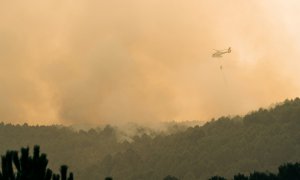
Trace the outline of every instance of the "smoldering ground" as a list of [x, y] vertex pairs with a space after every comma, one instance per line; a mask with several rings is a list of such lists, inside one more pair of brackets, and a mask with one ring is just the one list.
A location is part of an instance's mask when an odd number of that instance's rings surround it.
[[[273, 0], [244, 2], [238, 0], [222, 1], [213, 0], [171, 1], [142, 1], [138, 0], [114, 1], [78, 1], [44, 1], [31, 0], [27, 1], [0, 1], [0, 113], [1, 121], [16, 123], [50, 124], [54, 123], [73, 124], [93, 124], [135, 122], [141, 123], [174, 120], [204, 120], [221, 115], [245, 113], [256, 108], [297, 96], [299, 91], [298, 70], [300, 64], [298, 60], [300, 41], [299, 35], [300, 25], [298, 8], [300, 3], [296, 1]], [[221, 49], [232, 46], [232, 52], [220, 59], [211, 58], [212, 49]], [[219, 65], [223, 67], [221, 72]]]

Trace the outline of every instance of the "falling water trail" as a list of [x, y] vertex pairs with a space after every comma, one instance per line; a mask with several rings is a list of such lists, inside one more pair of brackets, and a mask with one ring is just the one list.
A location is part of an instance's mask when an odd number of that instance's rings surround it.
[[219, 65], [222, 77], [223, 80], [225, 85], [227, 85], [227, 80], [224, 70], [223, 66], [222, 61], [219, 61]]
[[221, 64], [220, 68], [223, 79], [224, 82], [227, 87], [227, 79], [225, 73], [223, 69], [223, 67]]

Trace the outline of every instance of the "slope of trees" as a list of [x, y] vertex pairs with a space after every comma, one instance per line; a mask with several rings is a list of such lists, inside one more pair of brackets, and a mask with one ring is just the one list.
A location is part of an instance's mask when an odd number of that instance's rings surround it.
[[172, 133], [145, 133], [141, 130], [138, 136], [133, 137], [130, 141], [119, 141], [117, 130], [109, 126], [103, 129], [92, 129], [88, 131], [75, 131], [69, 128], [56, 126], [37, 126], [0, 124], [0, 153], [4, 153], [8, 149], [17, 149], [23, 146], [41, 145], [51, 160], [49, 167], [53, 169], [58, 169], [60, 164], [67, 163], [75, 174], [77, 180], [99, 180], [109, 176], [115, 179], [130, 180], [142, 179], [147, 180], [164, 179], [168, 174], [183, 180], [208, 179], [216, 174], [222, 177], [233, 177], [236, 172], [247, 175], [255, 170], [261, 172], [269, 171], [274, 173], [278, 166], [287, 162], [300, 162], [300, 98], [291, 99], [268, 109], [260, 109], [241, 117], [222, 117], [211, 121], [202, 126], [196, 126], [188, 128], [180, 128]]
[[88, 172], [95, 177], [102, 177], [107, 174], [111, 175], [117, 179], [141, 179], [150, 180], [161, 179], [169, 174], [184, 180], [203, 179], [207, 179], [214, 174], [226, 177], [232, 177], [236, 171], [247, 174], [255, 170], [263, 172], [267, 170], [274, 173], [279, 165], [288, 162], [300, 162], [300, 98], [292, 100], [288, 100], [269, 109], [259, 109], [258, 111], [252, 112], [243, 117], [222, 117], [217, 120], [210, 121], [201, 127], [197, 126], [189, 128], [183, 132], [178, 133], [165, 136], [161, 135], [151, 138], [147, 135], [136, 137], [135, 140], [126, 151], [120, 152], [113, 155], [108, 155], [102, 160], [92, 166]]

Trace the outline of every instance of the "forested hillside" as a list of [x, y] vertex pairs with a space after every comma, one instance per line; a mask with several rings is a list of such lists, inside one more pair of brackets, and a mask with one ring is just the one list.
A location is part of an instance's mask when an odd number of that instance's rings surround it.
[[275, 172], [278, 166], [284, 163], [300, 161], [300, 98], [289, 100], [270, 109], [260, 109], [243, 117], [223, 117], [207, 123], [201, 127], [197, 126], [189, 128], [186, 131], [166, 136], [157, 135], [154, 139], [147, 136], [137, 137], [127, 150], [124, 152], [113, 155], [107, 155], [104, 159], [88, 169], [87, 174], [92, 175], [93, 180], [108, 174], [119, 179], [160, 179], [168, 175], [172, 175], [184, 180], [203, 179], [207, 179], [214, 175], [219, 175], [227, 177], [231, 177], [237, 172], [246, 173], [255, 171], [270, 171]]
[[32, 147], [36, 144], [40, 145], [43, 151], [47, 152], [48, 158], [52, 160], [49, 163], [49, 167], [53, 169], [59, 169], [61, 164], [67, 164], [73, 171], [77, 180], [82, 171], [91, 165], [102, 159], [105, 155], [124, 149], [128, 149], [128, 143], [118, 143], [116, 132], [112, 127], [108, 126], [103, 129], [84, 131], [75, 131], [69, 128], [58, 126], [35, 126], [21, 125], [23, 126], [8, 125], [0, 124], [0, 153], [4, 155], [7, 149], [16, 150], [27, 146]]
[[129, 141], [120, 141], [119, 135], [115, 129], [109, 126], [102, 128], [85, 131], [75, 131], [70, 128], [55, 126], [33, 126], [24, 125], [20, 126], [3, 124], [0, 125], [0, 150], [2, 154], [8, 149], [18, 149], [23, 146], [39, 144], [51, 160], [50, 167], [57, 169], [62, 164], [68, 164], [74, 173], [76, 178], [80, 180], [98, 180], [108, 176], [124, 180], [130, 179], [134, 180], [138, 179], [153, 180], [162, 179], [168, 175], [175, 176], [183, 180], [206, 179], [215, 175], [231, 177], [237, 172], [246, 174], [255, 170], [263, 172], [267, 170], [275, 173], [279, 165], [289, 162], [300, 162], [300, 98], [289, 100], [268, 109], [260, 109], [241, 117], [223, 117], [211, 121], [202, 126], [196, 126], [168, 133], [144, 133], [140, 131], [139, 135], [134, 137]]

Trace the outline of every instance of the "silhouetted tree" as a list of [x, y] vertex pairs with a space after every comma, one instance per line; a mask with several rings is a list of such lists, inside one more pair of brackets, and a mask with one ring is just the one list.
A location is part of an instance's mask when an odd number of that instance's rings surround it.
[[300, 178], [300, 163], [294, 163], [296, 164], [287, 163], [289, 164], [282, 165], [277, 169], [279, 170], [278, 177], [281, 180], [289, 179], [287, 180], [299, 180]]
[[244, 175], [239, 173], [240, 174], [234, 175], [234, 180], [248, 180], [248, 177]]
[[[289, 163], [288, 164], [280, 165], [278, 169], [279, 171], [277, 175], [272, 173], [254, 172], [249, 175], [249, 177], [245, 176], [246, 175], [240, 174], [234, 175], [234, 180], [300, 180], [300, 163], [294, 163], [296, 164]], [[226, 179], [218, 176], [215, 176], [209, 179], [210, 180], [224, 180]]]
[[266, 173], [258, 172], [253, 172], [255, 173], [251, 173], [249, 177], [249, 180], [268, 180], [269, 178], [269, 177]]
[[249, 180], [277, 180], [277, 175], [270, 173], [254, 172], [255, 173], [251, 173], [249, 177]]
[[162, 180], [179, 180], [177, 177], [168, 175], [169, 176], [167, 176]]
[[210, 180], [226, 180], [226, 178], [219, 176], [214, 176], [209, 179]]
[[[19, 158], [17, 151], [7, 151], [6, 155], [1, 157], [2, 172], [0, 172], [0, 180], [52, 180], [60, 180], [60, 176], [61, 175], [61, 180], [69, 180], [73, 180], [73, 176], [72, 172], [67, 179], [67, 166], [63, 165], [60, 169], [60, 175], [55, 174], [53, 174], [51, 170], [47, 168], [48, 163], [48, 159], [46, 158], [46, 154], [40, 154], [40, 150], [39, 146], [34, 146], [33, 158], [29, 156], [29, 148], [21, 148], [21, 157]], [[16, 172], [13, 171], [15, 167]]]

